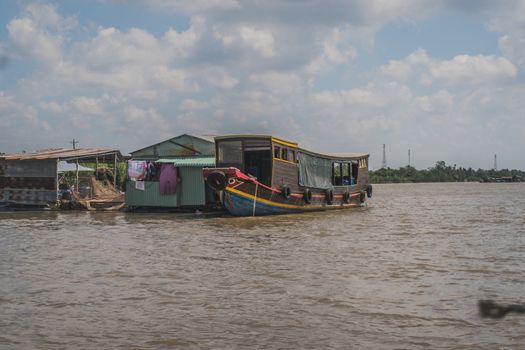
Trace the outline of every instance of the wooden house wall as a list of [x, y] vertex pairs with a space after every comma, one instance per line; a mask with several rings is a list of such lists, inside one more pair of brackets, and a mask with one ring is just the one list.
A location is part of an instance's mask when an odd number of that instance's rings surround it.
[[277, 188], [284, 186], [289, 186], [292, 192], [299, 192], [300, 190], [298, 185], [299, 179], [299, 174], [298, 165], [294, 163], [279, 160], [273, 159], [273, 178], [272, 187]]
[[57, 161], [53, 159], [48, 160], [0, 160], [0, 203], [6, 203], [28, 205], [44, 205], [56, 201], [57, 191]]
[[368, 184], [369, 184], [369, 180], [368, 169], [367, 167], [362, 167], [364, 168], [359, 168], [358, 173], [358, 177], [357, 182], [358, 188], [362, 188]]

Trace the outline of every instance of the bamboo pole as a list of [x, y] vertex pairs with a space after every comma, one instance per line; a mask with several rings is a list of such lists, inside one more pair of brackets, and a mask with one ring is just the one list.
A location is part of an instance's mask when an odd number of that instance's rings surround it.
[[117, 154], [115, 151], [114, 156], [114, 180], [113, 178], [114, 182], [114, 188], [116, 191], [117, 174]]

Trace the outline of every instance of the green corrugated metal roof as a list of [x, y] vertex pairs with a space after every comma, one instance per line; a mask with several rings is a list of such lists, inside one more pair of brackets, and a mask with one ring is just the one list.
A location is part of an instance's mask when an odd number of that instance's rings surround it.
[[165, 158], [159, 159], [155, 162], [162, 163], [172, 163], [176, 166], [183, 167], [204, 167], [215, 166], [215, 157], [182, 157], [180, 158]]

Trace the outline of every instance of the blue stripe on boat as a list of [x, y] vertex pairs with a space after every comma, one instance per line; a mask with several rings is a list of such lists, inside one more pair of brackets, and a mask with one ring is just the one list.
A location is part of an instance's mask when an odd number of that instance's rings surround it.
[[[253, 216], [253, 206], [254, 200], [251, 198], [243, 196], [240, 194], [228, 191], [224, 191], [224, 197], [223, 202], [224, 206], [232, 215], [239, 216]], [[280, 207], [258, 201], [256, 201], [255, 215], [285, 214], [286, 213], [295, 213], [305, 211], [299, 208], [297, 209]]]

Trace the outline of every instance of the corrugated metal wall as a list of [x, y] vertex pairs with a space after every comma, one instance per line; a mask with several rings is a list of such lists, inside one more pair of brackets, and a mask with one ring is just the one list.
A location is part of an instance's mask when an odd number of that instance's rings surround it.
[[145, 187], [144, 191], [135, 188], [135, 182], [128, 181], [126, 185], [125, 202], [126, 206], [176, 207], [183, 206], [204, 206], [206, 203], [206, 197], [205, 184], [202, 173], [202, 167], [179, 167], [179, 173], [182, 180], [178, 186], [176, 195], [160, 195], [159, 182], [145, 182]]
[[145, 181], [145, 190], [139, 190], [135, 188], [135, 181], [127, 181], [126, 185], [125, 200], [126, 206], [141, 206], [164, 207], [179, 207], [180, 188], [177, 189], [177, 193], [174, 195], [161, 195], [160, 193], [159, 182], [153, 182]]
[[26, 160], [22, 161], [16, 160], [0, 160], [0, 202], [5, 203], [28, 205], [45, 205], [56, 201], [56, 178], [57, 164], [56, 160]]
[[202, 173], [202, 168], [198, 167], [179, 167], [180, 175], [182, 179], [181, 184], [181, 206], [200, 206], [206, 204], [205, 195], [205, 184], [204, 179]]

